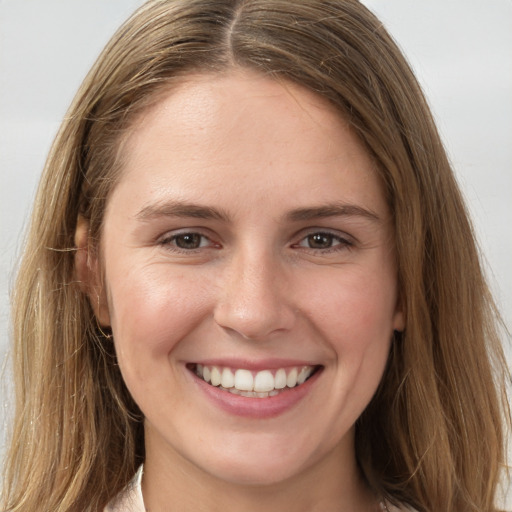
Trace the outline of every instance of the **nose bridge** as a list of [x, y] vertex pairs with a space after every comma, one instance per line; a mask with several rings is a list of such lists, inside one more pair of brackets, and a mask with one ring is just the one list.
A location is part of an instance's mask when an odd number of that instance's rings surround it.
[[289, 306], [289, 301], [286, 295], [287, 281], [286, 272], [278, 258], [269, 250], [247, 246], [236, 251], [225, 270], [221, 285], [221, 297], [217, 306], [215, 315], [217, 323], [223, 327], [236, 332], [243, 337], [249, 339], [261, 338], [269, 335], [274, 332], [289, 329], [293, 323], [293, 310]]

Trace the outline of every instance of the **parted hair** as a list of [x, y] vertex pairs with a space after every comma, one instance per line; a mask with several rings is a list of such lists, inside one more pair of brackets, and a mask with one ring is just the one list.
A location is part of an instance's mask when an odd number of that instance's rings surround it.
[[36, 198], [30, 226], [13, 293], [13, 366], [15, 378], [15, 415], [5, 473], [2, 511], [100, 511], [131, 479], [144, 458], [143, 418], [121, 379], [113, 344], [96, 322], [89, 299], [76, 277], [74, 236], [80, 216], [88, 221], [90, 250], [95, 250], [101, 237], [105, 206], [123, 168], [122, 139], [138, 116], [187, 73], [223, 73], [237, 67], [255, 70], [273, 79], [291, 81], [327, 99], [352, 128], [375, 161], [394, 222], [400, 301], [406, 316], [406, 329], [394, 336], [388, 364], [378, 391], [356, 425], [356, 454], [361, 471], [374, 491], [395, 503], [408, 504], [420, 512], [493, 512], [500, 472], [505, 460], [504, 437], [507, 414], [504, 391], [505, 367], [499, 336], [499, 319], [487, 287], [468, 214], [424, 96], [403, 55], [378, 19], [356, 0], [153, 0], [143, 5], [114, 35], [85, 79], [62, 124], [47, 161]]

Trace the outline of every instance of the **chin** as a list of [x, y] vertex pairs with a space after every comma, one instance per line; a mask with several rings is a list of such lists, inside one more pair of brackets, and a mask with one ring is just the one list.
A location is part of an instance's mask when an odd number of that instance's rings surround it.
[[314, 463], [306, 458], [304, 452], [291, 450], [289, 445], [285, 448], [281, 445], [277, 450], [261, 442], [254, 443], [252, 449], [230, 452], [229, 446], [219, 454], [213, 454], [209, 461], [203, 457], [202, 462], [203, 469], [214, 477], [232, 484], [247, 486], [272, 486], [293, 478], [304, 471]]
[[292, 478], [297, 475], [297, 468], [286, 467], [277, 461], [272, 461], [268, 464], [257, 467], [249, 462], [240, 463], [238, 464], [234, 463], [229, 466], [225, 465], [221, 468], [209, 472], [216, 478], [235, 485], [244, 486], [270, 486], [277, 485]]

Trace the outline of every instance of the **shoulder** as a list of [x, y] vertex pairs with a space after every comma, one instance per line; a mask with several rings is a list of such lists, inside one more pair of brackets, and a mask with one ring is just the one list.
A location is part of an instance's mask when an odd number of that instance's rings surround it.
[[141, 485], [141, 480], [143, 471], [143, 467], [141, 466], [134, 477], [130, 482], [107, 506], [104, 510], [104, 512], [145, 512], [145, 509], [142, 496]]

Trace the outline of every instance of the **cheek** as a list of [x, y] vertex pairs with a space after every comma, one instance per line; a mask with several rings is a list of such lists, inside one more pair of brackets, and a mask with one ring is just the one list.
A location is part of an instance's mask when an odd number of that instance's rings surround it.
[[186, 273], [175, 272], [161, 264], [151, 266], [133, 266], [125, 272], [107, 275], [109, 290], [109, 307], [114, 335], [119, 357], [154, 358], [169, 353], [186, 335], [200, 324], [206, 313], [210, 300], [207, 283], [197, 278], [192, 278]]
[[392, 272], [372, 272], [367, 269], [355, 267], [351, 269], [342, 269], [335, 275], [331, 275], [329, 279], [325, 279], [322, 286], [322, 280], [315, 280], [317, 285], [308, 296], [306, 308], [310, 317], [318, 329], [324, 333], [324, 338], [328, 339], [335, 349], [361, 352], [371, 347], [375, 348], [379, 346], [387, 347], [393, 331], [393, 319], [395, 314], [397, 297], [394, 276]]

